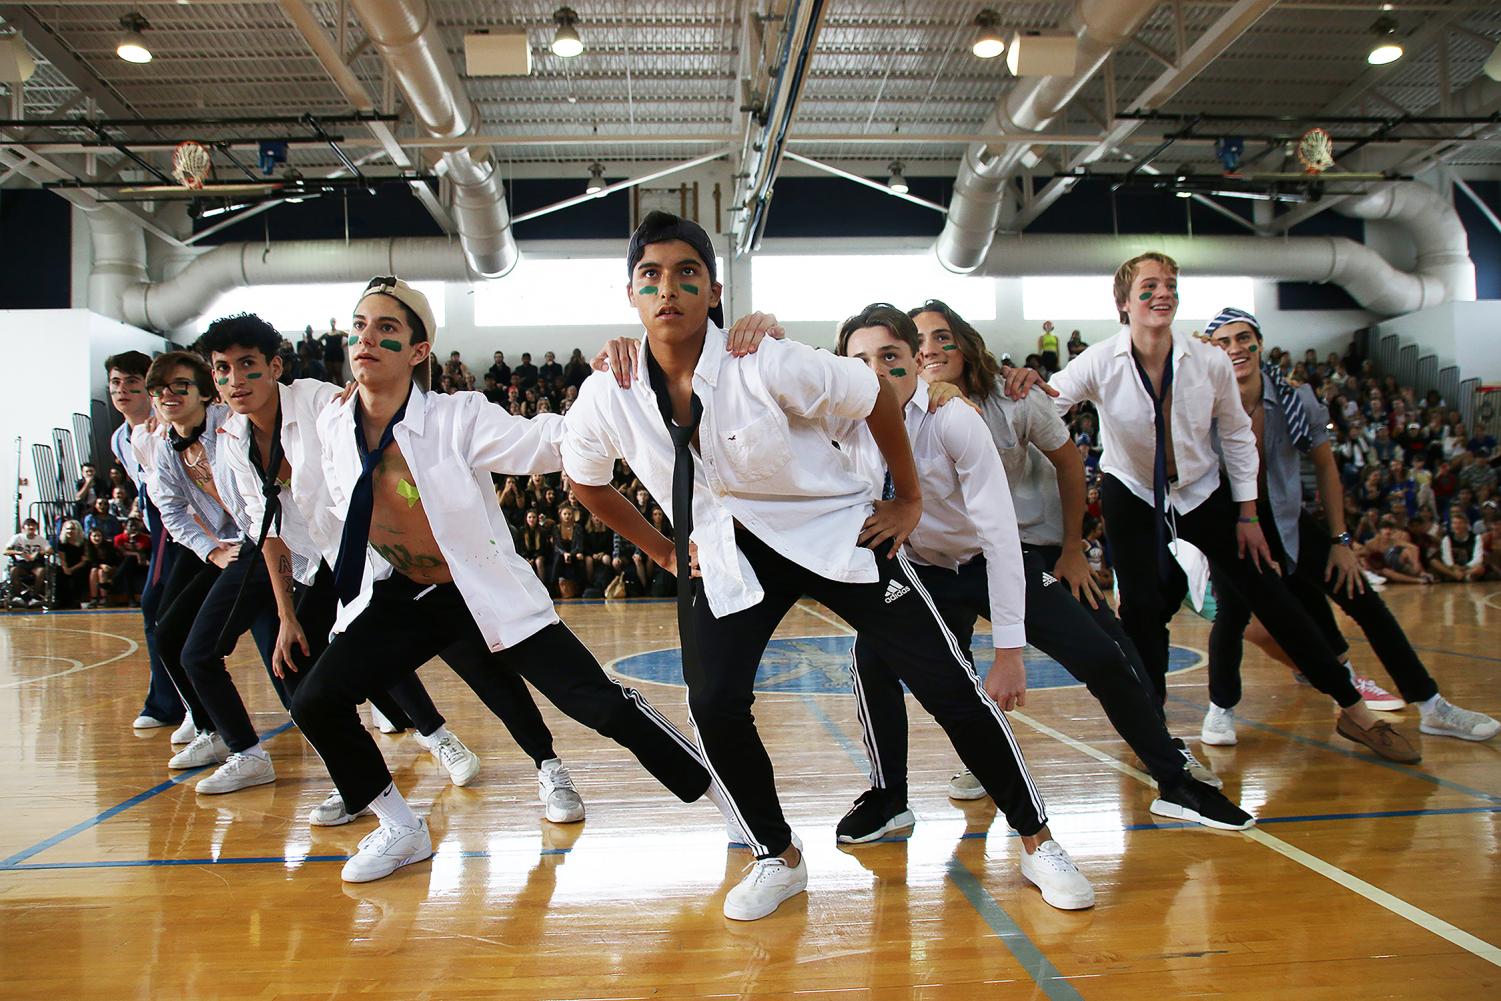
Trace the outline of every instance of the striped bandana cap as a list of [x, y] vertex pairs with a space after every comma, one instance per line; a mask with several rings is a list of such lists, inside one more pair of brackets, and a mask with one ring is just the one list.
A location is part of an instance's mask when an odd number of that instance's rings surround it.
[[[1307, 412], [1294, 386], [1290, 383], [1276, 366], [1262, 361], [1260, 369], [1274, 386], [1287, 423], [1292, 442], [1301, 453], [1307, 454], [1312, 446], [1312, 432]], [[1258, 320], [1249, 312], [1232, 307], [1225, 307], [1206, 326], [1204, 332], [1207, 338], [1218, 328], [1229, 323], [1242, 322], [1252, 327], [1260, 336], [1262, 332]]]

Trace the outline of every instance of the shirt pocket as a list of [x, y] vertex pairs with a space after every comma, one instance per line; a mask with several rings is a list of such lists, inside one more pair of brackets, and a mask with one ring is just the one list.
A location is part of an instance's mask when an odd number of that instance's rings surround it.
[[925, 457], [915, 460], [922, 490], [925, 496], [937, 498], [947, 498], [955, 494], [959, 488], [958, 475], [953, 463], [945, 457]]
[[786, 466], [792, 459], [790, 432], [785, 422], [778, 414], [769, 413], [724, 435], [721, 445], [726, 464], [731, 472], [742, 481], [760, 480], [774, 475]]

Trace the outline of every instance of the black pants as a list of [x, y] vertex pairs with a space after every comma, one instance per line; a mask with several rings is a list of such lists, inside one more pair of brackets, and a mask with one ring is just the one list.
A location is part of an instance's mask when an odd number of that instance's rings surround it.
[[147, 500], [147, 512], [153, 526], [151, 555], [140, 594], [140, 603], [150, 671], [148, 691], [141, 713], [169, 723], [179, 722], [184, 715], [185, 705], [172, 682], [157, 647], [156, 628], [166, 582], [178, 557], [187, 551], [170, 540], [156, 510]]
[[[1317, 626], [1276, 573], [1259, 571], [1249, 559], [1241, 559], [1237, 551], [1236, 532], [1238, 509], [1223, 482], [1211, 496], [1192, 511], [1172, 516], [1173, 532], [1202, 551], [1212, 567], [1218, 595], [1229, 591], [1240, 595], [1316, 688], [1331, 696], [1343, 708], [1361, 701], [1348, 675]], [[1167, 582], [1161, 577], [1154, 510], [1114, 477], [1108, 475], [1102, 480], [1101, 495], [1104, 519], [1118, 582], [1122, 624], [1135, 646], [1151, 678], [1158, 703], [1165, 701], [1169, 638], [1168, 624], [1186, 597], [1187, 580], [1175, 566]]]
[[[182, 657], [190, 633], [198, 617], [199, 610], [221, 572], [214, 564], [202, 561], [191, 551], [184, 549], [179, 553], [164, 587], [155, 631], [157, 647], [164, 669], [200, 730], [212, 730], [212, 715], [199, 697], [183, 664]], [[263, 662], [269, 667], [276, 637], [276, 627], [262, 621], [252, 624], [251, 631]], [[278, 680], [272, 680], [285, 704]]]
[[[1093, 610], [1075, 598], [1065, 582], [1052, 578], [1060, 547], [1022, 547], [1027, 585], [1025, 623], [1028, 642], [1054, 659], [1085, 686], [1105, 710], [1113, 726], [1146, 765], [1160, 785], [1181, 780], [1185, 761], [1171, 740], [1136, 658], [1134, 648], [1107, 604]], [[872, 765], [872, 784], [906, 796], [907, 720], [901, 686], [879, 655], [863, 654], [864, 648], [857, 642], [854, 675], [859, 712]], [[986, 560], [981, 555], [955, 571], [920, 564], [914, 568], [947, 625], [973, 664], [970, 648], [976, 618], [990, 615]]]
[[361, 725], [354, 707], [371, 693], [416, 672], [428, 659], [439, 654], [468, 681], [478, 675], [509, 677], [525, 692], [522, 676], [563, 712], [630, 750], [647, 770], [683, 801], [697, 800], [708, 789], [710, 778], [690, 742], [638, 693], [609, 680], [591, 653], [561, 622], [550, 625], [515, 646], [492, 653], [453, 583], [425, 587], [399, 575], [376, 582], [370, 606], [334, 639], [297, 690], [291, 715], [322, 757], [351, 814], [361, 810], [393, 781], [370, 734]]
[[[1342, 657], [1349, 650], [1327, 600], [1332, 598], [1361, 628], [1375, 652], [1407, 702], [1423, 702], [1438, 693], [1438, 687], [1378, 592], [1368, 586], [1353, 597], [1323, 579], [1331, 546], [1327, 530], [1304, 511], [1299, 518], [1299, 556], [1294, 571], [1283, 578], [1289, 590], [1309, 614], [1331, 648]], [[1237, 594], [1218, 594], [1216, 616], [1209, 643], [1210, 695], [1215, 705], [1233, 709], [1240, 701], [1243, 634], [1253, 612]], [[1279, 537], [1268, 534], [1280, 561], [1284, 559]], [[1268, 512], [1261, 514], [1263, 524], [1270, 524]]]
[[[719, 619], [712, 615], [700, 581], [695, 582], [695, 611], [700, 663], [684, 666], [691, 714], [704, 752], [760, 856], [785, 852], [791, 836], [778, 800], [772, 764], [756, 730], [752, 712], [754, 679], [765, 647], [783, 617], [804, 593], [827, 606], [858, 632], [853, 655], [862, 672], [871, 671], [889, 679], [899, 692], [903, 681], [946, 732], [962, 760], [986, 786], [1014, 829], [1030, 837], [1046, 824], [1045, 807], [1003, 713], [983, 689], [958, 641], [945, 625], [925, 587], [903, 555], [889, 561], [883, 552], [876, 554], [881, 578], [869, 584], [830, 581], [792, 562], [744, 530], [737, 530], [736, 539], [766, 594], [758, 605]], [[899, 729], [904, 761], [906, 728]]]

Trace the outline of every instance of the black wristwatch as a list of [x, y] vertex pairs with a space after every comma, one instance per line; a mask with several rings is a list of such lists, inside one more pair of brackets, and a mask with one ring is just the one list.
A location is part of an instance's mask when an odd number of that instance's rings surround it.
[[1347, 530], [1331, 537], [1330, 542], [1337, 545], [1351, 546], [1353, 539], [1350, 532]]

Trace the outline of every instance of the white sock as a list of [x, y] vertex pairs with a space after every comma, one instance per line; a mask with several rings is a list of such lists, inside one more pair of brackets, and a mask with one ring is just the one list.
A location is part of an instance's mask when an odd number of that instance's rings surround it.
[[269, 755], [259, 742], [250, 748], [238, 753], [251, 757], [253, 757], [268, 761], [270, 760]]
[[434, 746], [450, 735], [445, 723], [441, 725], [431, 733], [423, 735], [425, 741]]
[[370, 808], [374, 811], [383, 826], [393, 827], [416, 828], [420, 826], [420, 820], [411, 809], [395, 786], [393, 781], [370, 803]]
[[1430, 715], [1437, 711], [1442, 701], [1442, 695], [1437, 693], [1429, 699], [1417, 704], [1421, 715], [1426, 716]]

